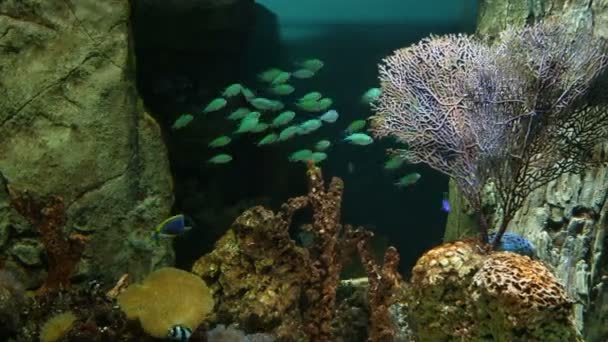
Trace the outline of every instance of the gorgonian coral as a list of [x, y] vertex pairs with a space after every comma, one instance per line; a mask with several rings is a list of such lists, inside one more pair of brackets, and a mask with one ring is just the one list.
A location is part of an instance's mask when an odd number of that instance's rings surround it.
[[479, 212], [482, 240], [487, 242], [488, 221], [482, 211], [482, 188], [491, 181], [497, 189], [498, 203], [502, 216], [493, 245], [497, 246], [510, 220], [530, 192], [565, 173], [580, 171], [592, 161], [590, 154], [596, 144], [608, 138], [608, 112], [604, 105], [597, 105], [587, 97], [588, 90], [607, 65], [606, 43], [587, 32], [569, 32], [567, 26], [546, 22], [519, 29], [510, 28], [502, 34], [499, 41], [492, 46], [470, 36], [454, 35], [427, 38], [410, 47], [398, 50], [384, 60], [379, 69], [382, 93], [374, 108], [372, 131], [377, 137], [391, 136], [408, 146], [408, 150], [392, 150], [414, 163], [423, 163], [453, 178], [468, 201]]

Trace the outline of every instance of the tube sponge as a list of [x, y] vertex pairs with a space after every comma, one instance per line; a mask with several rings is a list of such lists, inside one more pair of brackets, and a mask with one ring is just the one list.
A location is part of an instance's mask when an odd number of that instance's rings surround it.
[[179, 325], [195, 330], [212, 310], [214, 305], [211, 292], [202, 279], [191, 273], [171, 267], [166, 267], [153, 272], [140, 284], [131, 285], [118, 296], [117, 300], [121, 308], [125, 313], [128, 319], [139, 319], [142, 327], [147, 334], [157, 338], [166, 338], [170, 329], [174, 326]]

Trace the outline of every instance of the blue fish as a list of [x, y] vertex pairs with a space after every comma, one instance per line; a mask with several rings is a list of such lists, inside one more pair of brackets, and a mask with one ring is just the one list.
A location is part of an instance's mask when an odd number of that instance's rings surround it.
[[[528, 240], [522, 236], [518, 234], [510, 232], [505, 232], [501, 239], [500, 243], [497, 248], [497, 250], [502, 251], [507, 251], [519, 254], [528, 256], [532, 258], [536, 257], [536, 251], [534, 245]], [[496, 233], [490, 233], [487, 237], [491, 244], [495, 239]]]
[[153, 239], [157, 241], [159, 237], [174, 237], [182, 234], [187, 231], [191, 229], [191, 227], [186, 225], [186, 220], [184, 214], [179, 214], [168, 218], [159, 224], [156, 228], [153, 233]]
[[448, 198], [448, 193], [446, 192], [443, 193], [442, 205], [441, 210], [448, 213], [451, 211], [451, 207]]

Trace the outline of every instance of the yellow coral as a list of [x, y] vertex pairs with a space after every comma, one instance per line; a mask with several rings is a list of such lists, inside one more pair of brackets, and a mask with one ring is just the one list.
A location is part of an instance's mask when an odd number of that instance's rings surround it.
[[40, 333], [40, 342], [53, 342], [58, 341], [62, 338], [69, 332], [77, 318], [72, 312], [66, 312], [54, 316], [49, 319], [42, 327]]
[[473, 274], [480, 267], [484, 256], [480, 254], [480, 250], [476, 243], [472, 241], [457, 241], [450, 243], [446, 243], [428, 251], [422, 256], [418, 260], [412, 271], [412, 282], [416, 287], [440, 286], [454, 282], [458, 283], [463, 282], [468, 282]]
[[166, 267], [152, 273], [140, 284], [130, 286], [118, 296], [117, 300], [128, 319], [139, 319], [143, 329], [150, 335], [157, 338], [166, 338], [169, 331], [174, 325], [180, 325], [195, 330], [208, 314], [212, 311], [214, 303], [211, 292], [202, 279], [191, 273], [174, 268]]

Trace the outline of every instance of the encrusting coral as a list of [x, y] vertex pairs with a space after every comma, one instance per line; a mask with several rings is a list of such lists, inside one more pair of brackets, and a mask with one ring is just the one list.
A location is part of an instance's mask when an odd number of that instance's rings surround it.
[[213, 309], [214, 302], [210, 290], [204, 282], [194, 274], [174, 268], [166, 267], [155, 271], [146, 277], [142, 283], [131, 285], [117, 297], [118, 303], [129, 319], [133, 320], [138, 319], [143, 329], [150, 335], [157, 338], [166, 338], [171, 328], [178, 325], [194, 330], [198, 327]]
[[422, 340], [441, 340], [449, 336], [465, 336], [473, 320], [466, 305], [467, 289], [472, 280], [473, 276], [483, 262], [483, 257], [478, 251], [476, 241], [465, 242], [458, 241], [451, 243], [443, 244], [428, 251], [419, 258], [412, 271], [411, 283], [412, 297], [410, 307], [411, 311], [410, 316], [417, 334]]
[[420, 341], [434, 341], [458, 338], [469, 340], [478, 340], [490, 337], [494, 340], [505, 341], [580, 341], [580, 336], [572, 319], [572, 302], [568, 297], [564, 288], [542, 263], [525, 256], [509, 252], [494, 252], [486, 253], [475, 239], [444, 244], [425, 253], [414, 266], [411, 282], [413, 296], [409, 314], [413, 321], [414, 328]]
[[19, 192], [7, 186], [13, 208], [39, 230], [40, 235], [47, 254], [48, 264], [48, 274], [43, 284], [38, 290], [39, 294], [49, 290], [56, 290], [60, 288], [66, 288], [70, 286], [70, 277], [79, 261], [88, 237], [78, 234], [73, 234], [68, 237], [65, 236], [62, 230], [66, 221], [66, 213], [63, 198], [56, 196], [37, 197], [26, 191]]

